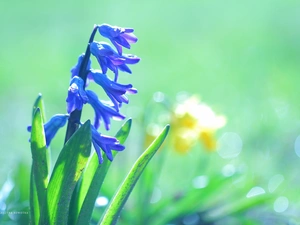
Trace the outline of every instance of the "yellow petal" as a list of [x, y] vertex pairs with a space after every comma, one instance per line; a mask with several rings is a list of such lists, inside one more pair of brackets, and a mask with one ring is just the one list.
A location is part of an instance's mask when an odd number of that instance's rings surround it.
[[201, 132], [199, 136], [200, 141], [202, 142], [204, 146], [207, 151], [212, 152], [216, 150], [216, 143], [217, 143], [215, 138], [213, 132], [209, 132], [210, 131], [206, 132]]

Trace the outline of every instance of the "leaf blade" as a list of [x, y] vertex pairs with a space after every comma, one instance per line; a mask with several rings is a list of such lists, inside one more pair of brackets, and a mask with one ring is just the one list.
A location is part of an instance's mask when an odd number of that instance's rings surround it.
[[168, 124], [152, 143], [145, 151], [137, 160], [133, 166], [125, 179], [120, 187], [111, 201], [104, 214], [102, 219], [100, 220], [98, 224], [103, 225], [112, 225], [116, 223], [120, 213], [131, 192], [140, 176], [147, 165], [151, 159], [157, 151], [165, 139], [168, 133], [169, 129], [169, 125]]
[[35, 101], [33, 106], [32, 113], [32, 117], [34, 117], [35, 112], [37, 108], [39, 108], [41, 113], [43, 122], [47, 121], [46, 120], [44, 103], [42, 98], [42, 94], [40, 93], [39, 92], [38, 96]]
[[33, 225], [37, 225], [39, 222], [40, 208], [38, 200], [36, 186], [34, 181], [33, 172], [33, 168], [31, 169], [30, 184], [30, 224]]
[[47, 205], [43, 208], [42, 219], [40, 220], [40, 224], [67, 224], [68, 220], [68, 212], [72, 194], [76, 184], [78, 181], [85, 167], [87, 162], [90, 155], [91, 147], [91, 135], [90, 122], [89, 120], [78, 129], [65, 145], [60, 153], [56, 163], [54, 167], [52, 175], [48, 186], [47, 195]]
[[[96, 153], [94, 152], [90, 161], [86, 169], [83, 174], [81, 182], [78, 185], [77, 191], [73, 193], [72, 206], [73, 208], [71, 213], [70, 211], [69, 222], [71, 224], [88, 224], [94, 208], [95, 201], [98, 195], [100, 189], [105, 178], [107, 172], [111, 164], [110, 160], [104, 160], [103, 164], [99, 164], [98, 157]], [[122, 126], [115, 136], [119, 140], [121, 144], [124, 144], [129, 134], [131, 127], [132, 123], [132, 119], [128, 119]], [[114, 150], [113, 154], [114, 158], [118, 152]]]
[[[30, 191], [32, 195], [30, 199], [33, 212], [34, 217], [34, 221], [38, 221], [37, 220], [41, 206], [44, 204], [46, 197], [46, 189], [48, 185], [49, 179], [49, 164], [48, 166], [49, 158], [49, 153], [46, 147], [46, 142], [45, 137], [42, 117], [40, 109], [36, 107], [33, 117], [31, 132], [31, 142], [32, 164], [32, 170], [31, 177], [32, 179], [31, 184]], [[37, 209], [37, 205], [39, 206]]]

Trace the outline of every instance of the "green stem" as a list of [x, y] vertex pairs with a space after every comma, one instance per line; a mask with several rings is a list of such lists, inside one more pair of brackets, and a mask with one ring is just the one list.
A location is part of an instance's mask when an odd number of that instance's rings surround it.
[[[97, 30], [98, 26], [94, 26], [94, 28], [90, 37], [87, 48], [86, 49], [85, 55], [81, 63], [79, 72], [78, 76], [84, 81], [84, 85], [83, 88], [85, 88], [86, 81], [88, 73], [86, 69], [88, 64], [91, 52], [90, 51], [90, 43], [92, 43]], [[72, 112], [71, 113], [68, 122], [66, 134], [65, 139], [65, 143], [66, 143], [79, 127], [82, 110], [78, 110], [76, 109]]]

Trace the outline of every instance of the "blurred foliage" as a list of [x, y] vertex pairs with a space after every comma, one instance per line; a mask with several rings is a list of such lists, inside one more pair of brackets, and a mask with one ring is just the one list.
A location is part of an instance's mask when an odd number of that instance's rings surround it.
[[[299, 179], [298, 172], [299, 150], [295, 142], [300, 133], [300, 110], [298, 85], [300, 81], [300, 2], [296, 0], [230, 1], [207, 0], [169, 1], [116, 1], [106, 2], [93, 0], [88, 2], [78, 1], [55, 1], [47, 2], [34, 0], [26, 1], [14, 0], [12, 1], [0, 1], [0, 25], [2, 30], [0, 40], [0, 74], [1, 78], [0, 101], [1, 122], [0, 133], [1, 157], [0, 184], [3, 188], [12, 179], [15, 183], [7, 202], [18, 202], [18, 207], [28, 207], [26, 200], [29, 184], [28, 177], [23, 174], [16, 175], [17, 179], [12, 178], [13, 174], [29, 172], [29, 167], [31, 160], [26, 126], [30, 123], [32, 101], [38, 93], [42, 91], [46, 104], [46, 114], [64, 113], [70, 68], [75, 64], [79, 53], [85, 46], [87, 39], [95, 21], [134, 27], [140, 43], [133, 47], [136, 54], [142, 58], [141, 63], [134, 68], [134, 76], [130, 77], [130, 81], [139, 91], [139, 95], [131, 97], [131, 106], [127, 107], [128, 113], [133, 116], [134, 128], [127, 147], [126, 154], [116, 158], [115, 166], [110, 172], [112, 180], [106, 189], [115, 189], [126, 172], [124, 168], [129, 168], [139, 153], [138, 146], [143, 145], [143, 139], [136, 139], [143, 130], [142, 119], [145, 107], [154, 92], [162, 91], [173, 100], [177, 92], [184, 91], [200, 95], [202, 100], [227, 117], [227, 125], [215, 136], [219, 138], [226, 134], [238, 134], [242, 143], [242, 150], [237, 158], [223, 159], [216, 153], [208, 154], [198, 150], [201, 146], [197, 145], [185, 156], [170, 151], [157, 158], [159, 166], [165, 168], [157, 179], [164, 198], [171, 199], [191, 187], [191, 182], [196, 176], [208, 175], [211, 181], [226, 165], [232, 165], [242, 174], [237, 183], [244, 197], [250, 187], [259, 185], [267, 191], [269, 182], [278, 174], [284, 178], [277, 191], [279, 196], [287, 197], [289, 204], [286, 212], [290, 217], [290, 224], [296, 223], [297, 218], [293, 218], [300, 210], [298, 193]], [[59, 137], [52, 143], [53, 157], [57, 155], [65, 137], [62, 130]], [[251, 218], [259, 217], [264, 211], [256, 209], [246, 214]], [[230, 196], [223, 188], [219, 193], [232, 201], [240, 195]], [[237, 217], [228, 217], [225, 224], [234, 224]], [[120, 82], [129, 83], [128, 75], [123, 75]], [[129, 199], [127, 207], [133, 208], [135, 203]], [[277, 224], [282, 224], [278, 218], [283, 213], [276, 213]], [[241, 224], [256, 224], [250, 220]], [[266, 220], [273, 221], [274, 217], [270, 215]], [[138, 189], [132, 193], [138, 197]], [[164, 162], [163, 166], [159, 161], [161, 157]], [[110, 196], [108, 190], [103, 195]], [[269, 206], [274, 209], [274, 201]], [[169, 172], [177, 176], [168, 176]], [[228, 189], [234, 194], [232, 187]], [[1, 217], [8, 218], [9, 214]]]

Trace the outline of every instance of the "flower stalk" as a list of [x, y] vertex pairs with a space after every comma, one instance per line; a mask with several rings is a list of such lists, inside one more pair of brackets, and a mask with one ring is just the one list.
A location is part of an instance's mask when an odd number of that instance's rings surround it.
[[[89, 39], [88, 46], [87, 46], [85, 54], [80, 66], [79, 74], [78, 75], [84, 82], [83, 88], [85, 89], [86, 81], [89, 70], [88, 72], [86, 69], [88, 65], [91, 52], [90, 51], [90, 43], [92, 43], [94, 39], [94, 37], [97, 31], [98, 25], [95, 25], [93, 30]], [[66, 143], [79, 127], [80, 123], [81, 116], [82, 110], [75, 109], [73, 112], [71, 112], [68, 122], [66, 134], [65, 139], [65, 143]]]

